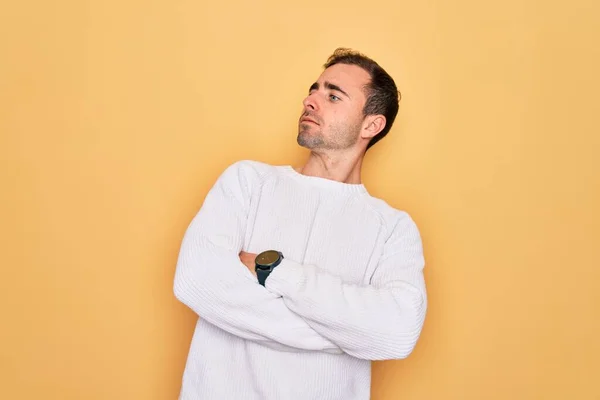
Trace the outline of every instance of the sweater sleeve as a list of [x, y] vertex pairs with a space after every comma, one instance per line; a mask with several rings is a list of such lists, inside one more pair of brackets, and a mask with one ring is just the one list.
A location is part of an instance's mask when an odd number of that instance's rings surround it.
[[239, 252], [243, 250], [251, 187], [258, 182], [258, 173], [250, 164], [239, 162], [227, 168], [208, 193], [201, 208], [188, 227], [183, 239], [177, 263], [174, 282], [174, 293], [177, 299], [186, 305], [206, 321], [230, 333], [245, 339], [261, 343], [272, 348], [288, 351], [319, 350], [334, 353], [343, 353], [338, 347], [315, 331], [299, 316], [289, 310], [281, 297], [270, 292], [258, 283], [253, 275], [239, 259]]
[[372, 360], [399, 359], [408, 357], [414, 348], [423, 326], [427, 307], [427, 298], [423, 272], [424, 262], [421, 239], [417, 227], [407, 213], [402, 217], [385, 245], [380, 262], [368, 286], [345, 282], [339, 277], [330, 274], [314, 265], [302, 265], [285, 258], [266, 280], [267, 289], [282, 296], [289, 309], [302, 316], [314, 329], [337, 345], [345, 352], [358, 358]]

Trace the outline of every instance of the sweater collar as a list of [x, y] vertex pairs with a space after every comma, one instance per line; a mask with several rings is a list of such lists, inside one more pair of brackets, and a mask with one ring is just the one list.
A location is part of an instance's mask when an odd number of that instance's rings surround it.
[[323, 188], [340, 192], [353, 193], [359, 194], [368, 192], [363, 184], [351, 184], [320, 177], [304, 175], [295, 170], [291, 165], [281, 167], [285, 174], [307, 184]]

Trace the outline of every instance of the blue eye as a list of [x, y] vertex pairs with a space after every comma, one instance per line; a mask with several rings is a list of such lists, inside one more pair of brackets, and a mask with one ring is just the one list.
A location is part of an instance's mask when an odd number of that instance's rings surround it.
[[329, 94], [330, 100], [335, 101], [340, 100], [340, 98], [336, 96], [331, 94], [330, 96]]

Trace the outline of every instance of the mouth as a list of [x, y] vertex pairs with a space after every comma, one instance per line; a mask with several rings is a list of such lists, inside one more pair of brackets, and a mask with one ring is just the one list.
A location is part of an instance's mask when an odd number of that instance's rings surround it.
[[319, 125], [316, 121], [312, 119], [307, 117], [304, 117], [300, 119], [300, 123], [311, 123], [317, 125]]

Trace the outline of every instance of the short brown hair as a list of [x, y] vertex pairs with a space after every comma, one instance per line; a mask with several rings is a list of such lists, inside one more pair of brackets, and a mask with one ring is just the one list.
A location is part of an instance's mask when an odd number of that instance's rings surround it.
[[328, 59], [324, 65], [324, 69], [336, 64], [344, 64], [355, 65], [360, 67], [369, 73], [371, 80], [365, 89], [367, 100], [363, 109], [364, 116], [381, 114], [385, 116], [386, 122], [384, 129], [378, 134], [372, 138], [367, 147], [368, 149], [380, 140], [387, 135], [393, 124], [399, 109], [399, 103], [401, 96], [392, 77], [379, 65], [375, 61], [359, 52], [346, 48], [338, 48], [334, 52]]

